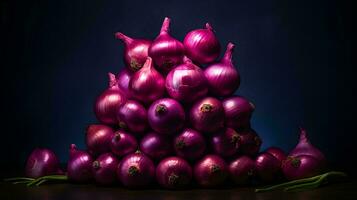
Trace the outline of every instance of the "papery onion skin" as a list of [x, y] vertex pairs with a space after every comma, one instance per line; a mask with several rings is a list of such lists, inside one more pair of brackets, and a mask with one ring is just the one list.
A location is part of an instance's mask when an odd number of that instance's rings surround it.
[[144, 104], [148, 104], [160, 98], [164, 95], [165, 89], [165, 80], [161, 74], [155, 69], [153, 65], [152, 60], [150, 57], [148, 57], [143, 67], [138, 71], [134, 73], [130, 80], [129, 84], [129, 88], [131, 96], [137, 100], [138, 100], [144, 103]]
[[80, 150], [77, 149], [76, 145], [72, 144], [70, 147], [70, 157], [67, 163], [67, 176], [69, 180], [78, 183], [86, 183], [90, 181], [93, 177], [92, 168], [93, 159], [91, 155], [88, 152]]
[[280, 178], [281, 170], [281, 164], [279, 160], [272, 155], [268, 153], [261, 153], [256, 159], [255, 161], [257, 172], [261, 180], [268, 183], [269, 182], [273, 182], [277, 180]]
[[118, 111], [117, 116], [119, 123], [119, 125], [122, 129], [127, 130], [135, 134], [142, 133], [148, 128], [147, 111], [143, 105], [139, 102], [134, 100], [127, 100], [127, 102], [120, 107]]
[[153, 60], [157, 67], [159, 71], [165, 74], [166, 74], [176, 65], [181, 63], [184, 55], [184, 47], [182, 43], [174, 38], [169, 34], [170, 19], [166, 17], [162, 25], [160, 33], [157, 37], [152, 43], [152, 44], [149, 49], [149, 55]]
[[119, 130], [114, 133], [110, 144], [111, 152], [116, 155], [121, 157], [131, 153], [134, 153], [138, 148], [138, 143], [135, 137], [129, 133], [126, 132], [122, 130]]
[[164, 98], [158, 100], [154, 102], [153, 103], [148, 110], [148, 120], [150, 125], [152, 129], [159, 133], [164, 134], [171, 134], [176, 132], [182, 128], [184, 124], [185, 120], [185, 113], [183, 108], [180, 103], [173, 99], [169, 98]]
[[119, 88], [126, 97], [128, 99], [132, 98], [131, 97], [130, 91], [129, 88], [129, 83], [131, 78], [133, 74], [129, 69], [125, 68], [123, 68], [117, 76], [117, 83]]
[[202, 135], [202, 134], [195, 130], [194, 129], [186, 128], [179, 135], [178, 134], [174, 140], [174, 148], [177, 155], [186, 159], [190, 160], [194, 160], [199, 158], [202, 157], [205, 152], [206, 148], [206, 143], [205, 139]]
[[249, 157], [244, 155], [235, 159], [230, 163], [228, 168], [229, 170], [229, 176], [231, 179], [235, 184], [244, 185], [249, 184], [251, 179], [255, 176], [256, 176], [256, 172], [255, 161]]
[[155, 176], [155, 168], [154, 164], [151, 159], [142, 153], [139, 152], [137, 153], [130, 154], [124, 157], [120, 163], [117, 170], [117, 175], [123, 185], [127, 187], [135, 188], [147, 186], [150, 184]]
[[251, 156], [251, 157], [256, 155], [259, 151], [262, 144], [262, 141], [258, 134], [252, 129], [248, 129], [246, 130], [245, 130], [238, 132], [240, 138], [239, 141], [239, 151], [241, 154]]
[[213, 29], [209, 23], [206, 23], [206, 28], [204, 29], [197, 29], [190, 32], [186, 35], [183, 42], [185, 49], [185, 54], [192, 60], [201, 64], [209, 63], [213, 61], [219, 56], [220, 50], [220, 45], [219, 41], [215, 35], [213, 31]]
[[94, 107], [95, 114], [98, 120], [102, 123], [110, 125], [114, 125], [117, 124], [116, 113], [119, 108], [126, 100], [126, 98], [122, 91], [119, 89], [115, 75], [111, 73], [108, 73], [109, 79], [109, 88], [108, 88], [99, 95], [96, 100]]
[[143, 137], [140, 143], [140, 150], [147, 155], [153, 159], [158, 160], [159, 160], [171, 154], [173, 150], [172, 149], [171, 140], [168, 136], [160, 134], [154, 132], [150, 132]]
[[232, 55], [234, 47], [234, 43], [229, 43], [225, 54], [221, 61], [212, 64], [207, 67], [204, 71], [205, 76], [207, 80], [209, 87], [209, 92], [216, 96], [227, 96], [231, 95], [239, 88], [240, 82], [240, 76], [238, 71], [235, 67], [232, 62]]
[[60, 171], [60, 167], [59, 160], [53, 151], [49, 149], [45, 148], [37, 148], [32, 151], [27, 160], [25, 169], [25, 173], [27, 177], [33, 178], [37, 178], [43, 176], [56, 174]]
[[194, 102], [196, 100], [206, 95], [208, 91], [207, 81], [202, 70], [197, 66], [192, 63], [192, 61], [185, 57], [183, 64], [179, 65], [169, 72], [166, 78], [165, 86], [168, 93], [171, 97], [181, 102], [188, 103]]
[[92, 154], [97, 155], [111, 151], [110, 150], [110, 142], [114, 134], [114, 130], [110, 127], [105, 125], [97, 124], [92, 124], [87, 127], [86, 134], [86, 145], [88, 149]]
[[181, 158], [177, 157], [170, 157], [163, 159], [158, 165], [156, 169], [156, 179], [157, 181], [162, 187], [172, 189], [180, 189], [186, 187], [190, 182], [192, 178], [192, 169], [188, 162]]
[[281, 149], [277, 147], [270, 147], [264, 151], [272, 155], [280, 161], [280, 163], [284, 163], [283, 162], [286, 158], [287, 157], [284, 151]]
[[107, 153], [100, 155], [92, 164], [92, 170], [96, 183], [103, 185], [110, 185], [116, 182], [117, 181], [116, 172], [117, 167], [119, 163], [118, 159], [111, 153]]
[[207, 155], [201, 159], [195, 164], [194, 169], [194, 173], [195, 179], [200, 186], [206, 187], [210, 187], [217, 186], [223, 184], [227, 177], [228, 173], [228, 168], [224, 160], [220, 157], [216, 155]]
[[282, 169], [285, 177], [289, 180], [293, 180], [306, 178], [318, 175], [322, 173], [324, 169], [324, 163], [323, 163], [314, 157], [313, 157], [309, 155], [298, 155], [300, 156], [287, 157], [287, 159], [283, 162]]
[[250, 127], [250, 121], [253, 111], [254, 113], [255, 108], [254, 104], [249, 101], [245, 98], [240, 96], [232, 96], [234, 97], [229, 97], [223, 100], [222, 103], [223, 107], [225, 111], [226, 126], [234, 129], [238, 131], [239, 130], [243, 128], [244, 129], [248, 127]]
[[223, 157], [230, 157], [238, 153], [239, 147], [239, 143], [240, 137], [238, 133], [234, 130], [230, 128], [226, 128], [221, 131], [219, 131], [212, 136], [211, 141], [211, 145], [214, 152], [215, 153]]
[[192, 125], [196, 130], [207, 133], [211, 133], [217, 131], [224, 126], [224, 117], [225, 115], [223, 107], [221, 101], [213, 97], [206, 97], [204, 98], [199, 100], [194, 103], [190, 111], [190, 121]]
[[124, 44], [124, 48], [123, 59], [126, 66], [132, 71], [138, 71], [144, 64], [148, 56], [148, 50], [151, 44], [151, 41], [143, 39], [134, 39], [127, 36], [120, 32], [119, 32], [115, 34], [116, 38], [121, 40]]

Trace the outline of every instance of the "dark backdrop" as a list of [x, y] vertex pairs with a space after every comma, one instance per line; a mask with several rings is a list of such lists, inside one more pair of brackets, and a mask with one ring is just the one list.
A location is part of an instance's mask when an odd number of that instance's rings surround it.
[[84, 130], [87, 125], [96, 121], [92, 108], [95, 98], [107, 85], [107, 72], [118, 72], [123, 66], [121, 55], [124, 46], [112, 35], [117, 31], [122, 31], [130, 36], [154, 39], [158, 33], [164, 17], [168, 16], [172, 18], [171, 34], [181, 40], [189, 30], [203, 27], [205, 22], [211, 22], [224, 48], [229, 40], [237, 44], [234, 59], [242, 77], [242, 84], [237, 93], [251, 99], [257, 106], [251, 123], [264, 140], [263, 148], [273, 145], [279, 146], [286, 150], [293, 148], [298, 139], [298, 125], [306, 127], [313, 143], [323, 150], [333, 165], [343, 169], [350, 167], [349, 162], [357, 160], [349, 152], [354, 151], [354, 91], [352, 87], [352, 30], [355, 25], [351, 5], [343, 1], [316, 0], [312, 1], [276, 1], [272, 0], [230, 1], [215, 1], [211, 0], [193, 1], [175, 1], [171, 0], [151, 1], [128, 0], [122, 1], [87, 0], [83, 1], [15, 1], [1, 1], [1, 55], [2, 118], [1, 123], [1, 165], [21, 167], [33, 148], [41, 146], [53, 149], [64, 163], [67, 158], [69, 143], [76, 143], [79, 147], [84, 148]]

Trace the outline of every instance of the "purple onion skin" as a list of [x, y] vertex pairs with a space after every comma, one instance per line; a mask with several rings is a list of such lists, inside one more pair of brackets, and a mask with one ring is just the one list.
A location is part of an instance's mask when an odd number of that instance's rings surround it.
[[249, 183], [251, 178], [252, 178], [257, 175], [256, 174], [256, 170], [255, 161], [250, 158], [251, 157], [245, 156], [244, 155], [234, 160], [230, 163], [228, 168], [229, 170], [229, 176], [234, 183], [240, 185], [250, 184]]
[[212, 187], [217, 186], [223, 184], [227, 177], [228, 173], [228, 168], [224, 160], [220, 157], [216, 155], [207, 155], [204, 157], [195, 164], [194, 169], [194, 175], [197, 182], [200, 186], [205, 187]]
[[202, 70], [197, 66], [192, 63], [188, 58], [185, 58], [184, 63], [178, 66], [171, 70], [169, 74], [167, 75], [166, 80], [165, 86], [168, 93], [171, 97], [181, 102], [186, 103], [191, 103], [195, 101], [200, 98], [204, 97], [208, 93], [208, 88], [207, 81]]
[[138, 71], [144, 64], [148, 56], [148, 50], [151, 44], [151, 41], [142, 39], [134, 39], [127, 36], [122, 33], [119, 32], [115, 34], [116, 38], [121, 40], [124, 44], [124, 54], [123, 59], [126, 66], [132, 71]]
[[78, 150], [76, 146], [73, 143], [70, 148], [70, 157], [67, 163], [67, 176], [72, 182], [81, 183], [86, 183], [90, 181], [93, 177], [92, 168], [93, 159], [91, 155], [87, 152], [86, 151]]
[[143, 67], [138, 71], [134, 73], [129, 82], [129, 88], [131, 96], [132, 97], [137, 100], [142, 102], [145, 104], [149, 104], [154, 101], [163, 97], [165, 90], [165, 80], [161, 74], [154, 68], [151, 57], [148, 57]]
[[222, 128], [224, 127], [224, 110], [222, 104], [218, 99], [211, 97], [206, 97], [202, 99], [195, 102], [192, 107], [190, 111], [190, 120], [192, 125], [196, 130], [207, 133], [211, 133], [217, 131]]
[[120, 71], [120, 72], [117, 76], [117, 83], [119, 88], [126, 97], [128, 99], [132, 98], [131, 97], [130, 91], [129, 88], [129, 83], [131, 78], [133, 74], [129, 69], [125, 68]]
[[116, 155], [121, 157], [131, 153], [134, 153], [138, 148], [138, 143], [135, 137], [128, 133], [122, 130], [118, 130], [120, 131], [115, 132], [111, 140], [110, 146], [111, 150], [112, 153]]
[[94, 107], [95, 114], [98, 120], [102, 123], [110, 125], [115, 125], [117, 124], [116, 113], [119, 108], [126, 100], [126, 98], [122, 91], [119, 89], [115, 75], [111, 73], [108, 73], [109, 77], [109, 88], [102, 92], [97, 98]]
[[221, 61], [212, 64], [207, 67], [204, 71], [205, 76], [209, 85], [209, 92], [216, 96], [229, 96], [233, 94], [239, 87], [240, 83], [240, 76], [238, 70], [234, 66], [232, 62], [232, 55], [235, 44], [229, 43], [225, 54]]
[[259, 152], [260, 148], [262, 144], [262, 140], [261, 139], [256, 132], [252, 129], [247, 129], [249, 130], [246, 130], [238, 132], [239, 136], [240, 136], [239, 143], [239, 151], [241, 154], [251, 156], [251, 157], [257, 155]]
[[186, 159], [191, 160], [191, 161], [199, 158], [202, 157], [205, 152], [206, 148], [206, 143], [205, 139], [202, 135], [202, 134], [197, 131], [193, 129], [185, 128], [174, 140], [174, 147], [176, 154], [177, 155]]
[[93, 155], [97, 155], [105, 153], [110, 151], [110, 143], [112, 138], [114, 134], [114, 130], [110, 127], [105, 125], [96, 124], [92, 124], [87, 127], [86, 136], [86, 145], [88, 149]]
[[126, 156], [123, 159], [119, 165], [117, 171], [117, 175], [123, 185], [127, 187], [134, 188], [144, 187], [149, 185], [152, 181], [155, 176], [155, 168], [154, 164], [150, 158], [145, 155], [141, 153], [134, 153]]
[[270, 147], [266, 150], [264, 151], [272, 155], [280, 161], [280, 163], [284, 163], [283, 162], [286, 158], [287, 157], [284, 151], [281, 149], [277, 147]]
[[157, 67], [159, 71], [165, 74], [166, 74], [175, 66], [181, 63], [184, 55], [184, 47], [182, 43], [171, 36], [169, 32], [170, 20], [170, 19], [166, 17], [162, 25], [160, 33], [157, 37], [153, 42], [149, 49], [149, 55], [153, 60]]
[[125, 104], [120, 107], [117, 113], [117, 116], [119, 123], [120, 128], [124, 129], [136, 134], [138, 133], [142, 133], [146, 131], [148, 127], [147, 111], [144, 106], [137, 101], [133, 100], [128, 100]]
[[173, 99], [169, 98], [163, 98], [165, 99], [160, 99], [156, 101], [152, 104], [148, 110], [148, 120], [150, 125], [152, 129], [159, 133], [164, 134], [171, 134], [176, 132], [182, 128], [184, 124], [185, 120], [185, 113], [183, 108], [180, 103]]
[[230, 128], [227, 128], [214, 134], [211, 139], [211, 145], [213, 149], [214, 153], [215, 153], [223, 157], [230, 157], [238, 153], [239, 147], [239, 141], [240, 137], [238, 133], [234, 130]]
[[171, 154], [173, 150], [172, 149], [171, 140], [168, 136], [160, 134], [154, 132], [150, 132], [143, 137], [140, 143], [140, 150], [147, 155], [153, 159], [158, 160], [159, 160]]
[[170, 189], [180, 189], [185, 187], [191, 182], [192, 176], [192, 169], [188, 162], [181, 158], [177, 157], [170, 157], [163, 159], [158, 165], [156, 169], [156, 179], [157, 181], [162, 187]]
[[324, 163], [323, 163], [314, 157], [313, 157], [309, 155], [298, 155], [300, 156], [289, 157], [283, 162], [282, 169], [285, 177], [289, 180], [293, 180], [306, 178], [318, 175], [322, 173], [324, 169]]
[[219, 41], [215, 35], [212, 28], [209, 23], [206, 23], [206, 28], [204, 29], [200, 29], [194, 30], [188, 33], [185, 37], [183, 42], [185, 49], [185, 53], [188, 57], [194, 61], [199, 63], [202, 64], [213, 62], [219, 55], [220, 51], [220, 45]]
[[255, 109], [255, 105], [243, 97], [237, 96], [233, 96], [235, 97], [229, 97], [223, 100], [222, 104], [225, 112], [226, 124], [226, 126], [234, 129], [238, 131], [239, 130], [243, 128], [250, 127], [250, 121], [252, 114]]
[[27, 160], [25, 169], [25, 173], [27, 177], [33, 178], [37, 178], [43, 176], [57, 174], [60, 170], [60, 166], [58, 158], [52, 150], [44, 148], [35, 148], [31, 153]]
[[281, 169], [281, 164], [278, 159], [277, 159], [272, 155], [268, 153], [262, 153], [256, 158], [255, 163], [257, 171], [257, 172], [261, 180], [268, 183], [271, 182], [277, 181], [279, 177], [280, 179]]
[[97, 183], [101, 185], [110, 185], [116, 182], [117, 178], [116, 177], [116, 170], [119, 163], [118, 159], [112, 154], [110, 153], [106, 153], [101, 155], [92, 163], [92, 171], [94, 178], [96, 182]]

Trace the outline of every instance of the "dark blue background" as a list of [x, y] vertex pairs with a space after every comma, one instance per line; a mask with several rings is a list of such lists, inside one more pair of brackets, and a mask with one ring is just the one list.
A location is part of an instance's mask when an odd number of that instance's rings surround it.
[[32, 149], [39, 146], [49, 147], [58, 153], [63, 163], [67, 158], [69, 144], [76, 143], [79, 147], [84, 148], [85, 126], [96, 121], [92, 108], [95, 98], [107, 85], [107, 72], [117, 72], [123, 67], [122, 56], [123, 45], [114, 38], [114, 33], [119, 30], [130, 36], [153, 39], [158, 33], [163, 19], [166, 15], [172, 19], [171, 34], [182, 41], [188, 31], [202, 27], [205, 22], [211, 22], [224, 48], [230, 40], [236, 44], [234, 55], [235, 63], [242, 76], [242, 83], [237, 93], [247, 97], [255, 103], [256, 107], [252, 122], [253, 126], [263, 139], [263, 149], [274, 144], [288, 151], [295, 146], [298, 136], [298, 126], [306, 127], [313, 143], [322, 149], [333, 164], [341, 168], [347, 167], [349, 162], [347, 152], [351, 152], [354, 148], [352, 121], [355, 115], [352, 111], [353, 95], [355, 91], [349, 88], [352, 82], [351, 42], [353, 21], [350, 6], [340, 1], [276, 1], [272, 0], [230, 1], [175, 1], [171, 0], [151, 1], [128, 0], [124, 1], [25, 1], [1, 1], [2, 39], [5, 45], [2, 45], [2, 92], [4, 103], [2, 107], [3, 119], [2, 141], [1, 150], [5, 156], [1, 163], [16, 163], [21, 166]]

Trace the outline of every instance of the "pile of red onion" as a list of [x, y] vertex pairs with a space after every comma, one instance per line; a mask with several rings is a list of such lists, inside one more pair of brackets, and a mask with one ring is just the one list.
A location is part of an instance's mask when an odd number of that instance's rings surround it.
[[[301, 128], [300, 143], [288, 154], [276, 147], [271, 147], [260, 153], [262, 140], [251, 125], [250, 120], [255, 109], [254, 104], [245, 97], [235, 95], [240, 85], [240, 74], [233, 62], [233, 51], [235, 46], [232, 42], [228, 43], [224, 54], [220, 60], [221, 46], [219, 40], [211, 24], [207, 23], [204, 28], [190, 31], [182, 42], [170, 34], [171, 19], [166, 17], [156, 39], [135, 39], [118, 32], [114, 35], [124, 43], [124, 53], [123, 58], [125, 66], [116, 76], [109, 72], [109, 87], [99, 94], [94, 105], [95, 114], [99, 122], [88, 126], [85, 134], [86, 150], [78, 150], [74, 144], [70, 148], [66, 175], [69, 181], [80, 183], [94, 182], [100, 185], [118, 184], [130, 188], [146, 188], [155, 185], [170, 189], [188, 188], [195, 184], [202, 187], [216, 187], [231, 183], [239, 185], [245, 185], [258, 182], [263, 183], [271, 183], [286, 179], [291, 180], [309, 177], [322, 173], [326, 165], [325, 156], [308, 141], [306, 130]], [[36, 149], [29, 158], [26, 167], [26, 176], [34, 178], [45, 176], [49, 177], [61, 174], [59, 162], [55, 154], [49, 149]]]

